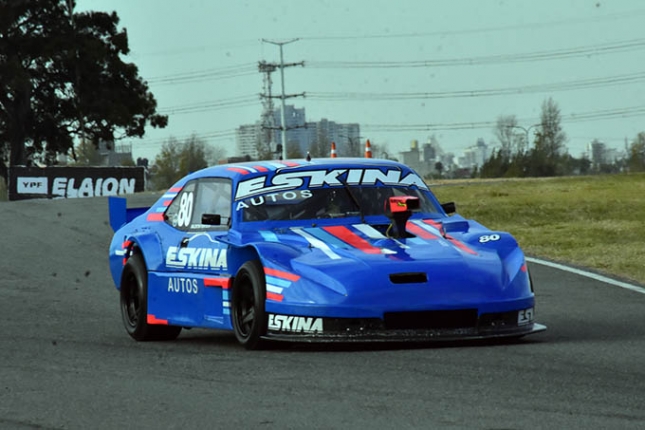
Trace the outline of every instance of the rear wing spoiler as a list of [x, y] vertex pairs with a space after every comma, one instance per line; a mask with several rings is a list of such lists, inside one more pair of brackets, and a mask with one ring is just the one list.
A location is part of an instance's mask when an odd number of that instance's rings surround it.
[[126, 198], [120, 197], [109, 197], [108, 200], [109, 220], [111, 228], [115, 231], [124, 225], [130, 222], [147, 211], [150, 207], [127, 208], [127, 202]]

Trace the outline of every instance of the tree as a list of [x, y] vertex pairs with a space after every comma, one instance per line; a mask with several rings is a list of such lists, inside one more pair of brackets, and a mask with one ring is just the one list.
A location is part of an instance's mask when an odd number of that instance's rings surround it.
[[506, 116], [499, 116], [494, 131], [495, 136], [501, 145], [501, 155], [509, 159], [513, 154], [522, 153], [528, 142], [524, 142], [524, 134], [517, 131], [522, 128], [519, 125], [515, 115], [510, 115]]
[[92, 143], [85, 139], [82, 139], [75, 149], [76, 157], [75, 164], [81, 166], [96, 166], [101, 165], [103, 159], [102, 158], [97, 147]]
[[631, 172], [641, 172], [645, 171], [645, 132], [640, 132], [632, 142], [629, 150], [628, 167]]
[[172, 136], [168, 141], [164, 142], [160, 151], [150, 169], [151, 180], [153, 185], [152, 188], [157, 190], [166, 189], [183, 177], [180, 167], [181, 143]]
[[493, 151], [491, 155], [482, 166], [479, 173], [482, 178], [489, 178], [504, 177], [508, 169], [509, 165], [509, 158], [504, 155], [501, 150]]
[[[390, 159], [394, 160], [396, 159], [390, 156], [389, 146], [387, 142], [380, 144], [370, 140], [370, 147], [373, 158], [377, 158]], [[361, 146], [361, 151], [358, 156], [361, 158], [365, 157], [365, 144]]]
[[531, 149], [526, 159], [526, 176], [533, 176], [538, 177], [562, 175], [567, 172], [568, 156], [565, 152], [566, 135], [562, 129], [561, 124], [561, 117], [560, 110], [556, 102], [550, 97], [542, 103], [541, 120], [534, 144], [534, 148]]
[[119, 19], [116, 13], [91, 12], [73, 13], [74, 0], [17, 0], [0, 2], [0, 156], [0, 175], [7, 177], [6, 162], [11, 166], [27, 164], [38, 157], [49, 164], [54, 162], [56, 154], [65, 153], [72, 149], [75, 136], [97, 144], [101, 140], [111, 142], [120, 137], [142, 137], [147, 124], [157, 127], [166, 127], [168, 117], [156, 114], [156, 102], [147, 85], [138, 75], [137, 67], [120, 59], [129, 52], [126, 30], [118, 30]]
[[331, 142], [324, 131], [319, 130], [316, 136], [316, 140], [310, 145], [309, 152], [312, 158], [324, 158], [330, 156], [331, 146]]
[[219, 160], [224, 158], [226, 152], [220, 147], [215, 148], [206, 144], [206, 142], [195, 135], [193, 135], [182, 142], [178, 141], [176, 138], [172, 137], [162, 145], [162, 149], [155, 159], [154, 163], [150, 169], [151, 180], [153, 184], [153, 188], [159, 190], [168, 188], [180, 179], [190, 173], [207, 167], [214, 164]]
[[212, 151], [203, 140], [199, 139], [194, 135], [191, 135], [180, 147], [179, 169], [183, 177], [183, 175], [200, 170], [207, 167], [212, 159]]
[[346, 157], [364, 157], [364, 145], [361, 145], [360, 138], [347, 137], [347, 145], [339, 149], [341, 156]]
[[257, 155], [258, 160], [270, 160], [274, 159], [276, 154], [272, 151], [270, 138], [266, 138], [266, 134], [272, 134], [272, 130], [268, 129], [263, 131], [264, 136], [263, 136], [256, 132], [256, 140], [255, 145], [258, 156]]
[[443, 164], [441, 161], [437, 161], [434, 166], [435, 170], [437, 173], [439, 178], [443, 177], [442, 176], [443, 168]]
[[554, 159], [560, 155], [566, 141], [566, 133], [562, 130], [560, 109], [555, 101], [551, 97], [542, 103], [541, 113], [540, 128], [536, 142], [536, 149], [542, 151], [547, 158]]
[[296, 141], [289, 141], [287, 142], [287, 146], [286, 155], [287, 159], [293, 159], [304, 158], [304, 155], [303, 155], [298, 142]]

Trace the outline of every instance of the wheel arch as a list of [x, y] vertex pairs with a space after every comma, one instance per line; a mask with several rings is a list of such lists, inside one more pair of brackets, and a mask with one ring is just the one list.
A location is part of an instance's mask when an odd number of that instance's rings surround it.
[[149, 233], [141, 234], [130, 234], [124, 235], [122, 240], [117, 241], [115, 235], [116, 251], [112, 251], [112, 256], [110, 264], [113, 277], [116, 288], [120, 290], [121, 286], [123, 269], [129, 258], [136, 254], [140, 255], [142, 259], [147, 272], [158, 269], [163, 262], [163, 256], [161, 250], [161, 246], [158, 239], [155, 235]]
[[[228, 270], [232, 278], [234, 278], [241, 267], [245, 262], [252, 260], [257, 260], [261, 263], [262, 267], [279, 267], [292, 272], [291, 261], [301, 254], [296, 252], [293, 247], [278, 243], [254, 242], [239, 246], [231, 245], [231, 249], [228, 260]], [[231, 285], [232, 287], [235, 279], [231, 279]]]

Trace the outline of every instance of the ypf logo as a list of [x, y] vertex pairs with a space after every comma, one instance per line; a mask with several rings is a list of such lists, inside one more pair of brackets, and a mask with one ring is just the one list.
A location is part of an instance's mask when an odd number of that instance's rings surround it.
[[17, 194], [47, 194], [48, 188], [48, 179], [45, 177], [17, 177]]

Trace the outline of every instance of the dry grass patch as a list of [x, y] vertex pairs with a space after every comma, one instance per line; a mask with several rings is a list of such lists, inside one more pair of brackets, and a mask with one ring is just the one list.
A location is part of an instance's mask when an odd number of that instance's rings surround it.
[[490, 228], [512, 232], [529, 255], [592, 268], [645, 284], [645, 265], [641, 263], [645, 250], [645, 173], [603, 176], [476, 181], [454, 185], [447, 181], [431, 188], [442, 202], [455, 201], [459, 212], [464, 217], [474, 219]]

